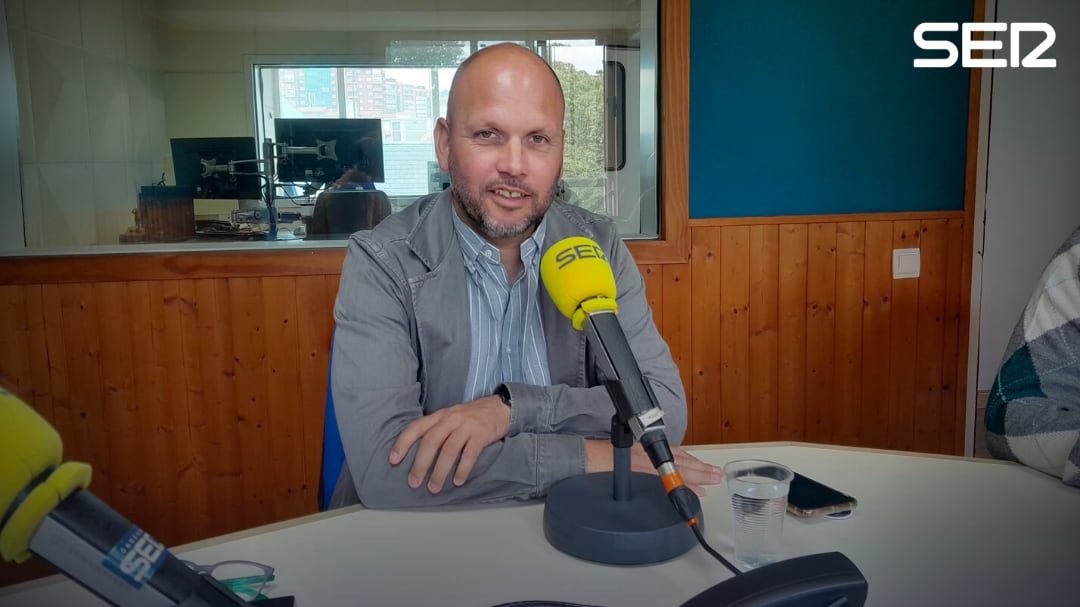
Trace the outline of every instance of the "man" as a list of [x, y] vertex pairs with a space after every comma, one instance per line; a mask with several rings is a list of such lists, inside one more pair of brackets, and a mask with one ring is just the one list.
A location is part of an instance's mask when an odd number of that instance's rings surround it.
[[[612, 265], [618, 287], [619, 320], [665, 414], [669, 441], [678, 445], [686, 428], [686, 402], [678, 371], [651, 318], [642, 278], [611, 220], [553, 201], [562, 170], [564, 99], [557, 77], [543, 60], [521, 46], [506, 44], [485, 48], [461, 64], [452, 84], [446, 118], [438, 121], [435, 132], [437, 159], [451, 177], [450, 190], [423, 198], [369, 232], [351, 236], [335, 310], [336, 328], [332, 375], [333, 398], [347, 459], [330, 504], [334, 507], [359, 501], [370, 507], [397, 507], [534, 498], [545, 494], [552, 483], [572, 475], [612, 469], [613, 454], [608, 435], [614, 406], [597, 380], [584, 335], [556, 310], [539, 279], [539, 258], [554, 242], [578, 234], [598, 241]], [[721, 472], [676, 449], [678, 466], [687, 482], [695, 487], [720, 482]], [[643, 451], [635, 445], [632, 465], [639, 470], [652, 469]]]

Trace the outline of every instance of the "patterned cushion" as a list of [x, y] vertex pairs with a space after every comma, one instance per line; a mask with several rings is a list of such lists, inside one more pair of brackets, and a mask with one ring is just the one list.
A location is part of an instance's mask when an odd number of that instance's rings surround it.
[[1080, 486], [1080, 228], [1061, 247], [1046, 268], [1013, 333], [990, 394], [986, 415], [988, 450], [996, 457], [1013, 460], [1061, 478], [1070, 485]]

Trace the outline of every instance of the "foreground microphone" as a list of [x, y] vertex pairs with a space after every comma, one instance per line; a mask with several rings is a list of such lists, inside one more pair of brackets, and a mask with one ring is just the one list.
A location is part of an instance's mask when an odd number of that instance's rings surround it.
[[[605, 378], [604, 384], [616, 407], [616, 416], [642, 445], [663, 480], [663, 486], [681, 519], [686, 521], [704, 547], [737, 575], [695, 596], [681, 607], [861, 607], [867, 595], [867, 582], [856, 566], [841, 553], [812, 554], [775, 563], [742, 574], [705, 543], [697, 513], [700, 505], [675, 468], [661, 420], [663, 415], [650, 385], [642, 375], [617, 319], [616, 286], [612, 271], [599, 244], [586, 238], [574, 237], [558, 241], [544, 256], [540, 264], [543, 282], [557, 308], [573, 322], [575, 329], [584, 330]], [[545, 533], [555, 546], [580, 557], [620, 564], [652, 562], [644, 559], [619, 560], [618, 554], [641, 544], [634, 538], [651, 534], [655, 548], [669, 558], [687, 550], [676, 535], [665, 535], [665, 528], [620, 529], [618, 524], [607, 534], [595, 529], [610, 522], [599, 517], [610, 514], [630, 519], [635, 513], [629, 509], [617, 509], [595, 496], [594, 485], [571, 476], [552, 487], [545, 510]], [[573, 483], [559, 494], [558, 513], [553, 515], [552, 500], [563, 483]], [[601, 541], [609, 546], [597, 552], [581, 544]], [[567, 536], [573, 531], [587, 537], [583, 542]], [[586, 519], [588, 509], [601, 510], [601, 515]], [[567, 502], [580, 500], [584, 505], [575, 511]], [[574, 516], [583, 520], [558, 520]]]
[[697, 524], [698, 501], [677, 470], [664, 430], [662, 410], [648, 381], [642, 374], [617, 318], [616, 285], [612, 270], [601, 247], [595, 241], [582, 237], [571, 237], [559, 241], [546, 252], [541, 261], [541, 276], [545, 287], [557, 308], [571, 320], [575, 329], [585, 331], [588, 340], [595, 352], [597, 363], [604, 377], [604, 384], [615, 406], [618, 419], [630, 428], [635, 440], [641, 444], [661, 478], [665, 490], [680, 516], [691, 525]]
[[35, 554], [54, 565], [77, 582], [113, 605], [219, 607], [246, 604], [211, 577], [192, 570], [165, 549], [163, 545], [85, 490], [91, 479], [91, 467], [84, 463], [61, 463], [62, 445], [58, 433], [37, 413], [13, 395], [0, 388], [0, 555], [5, 561], [22, 563]]

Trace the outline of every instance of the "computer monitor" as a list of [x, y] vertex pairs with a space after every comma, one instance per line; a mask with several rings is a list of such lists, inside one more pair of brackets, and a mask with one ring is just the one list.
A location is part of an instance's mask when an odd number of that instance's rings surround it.
[[[196, 198], [243, 199], [261, 199], [261, 182], [256, 156], [256, 146], [254, 137], [220, 137], [216, 138], [173, 138], [171, 142], [176, 185], [194, 188]], [[229, 170], [229, 162], [234, 162], [232, 175]], [[239, 175], [234, 172], [251, 173]]]
[[275, 141], [291, 148], [305, 148], [299, 151], [286, 152], [278, 160], [278, 181], [286, 182], [329, 183], [339, 178], [345, 171], [354, 166], [370, 177], [372, 182], [385, 182], [384, 170], [381, 119], [275, 119]]

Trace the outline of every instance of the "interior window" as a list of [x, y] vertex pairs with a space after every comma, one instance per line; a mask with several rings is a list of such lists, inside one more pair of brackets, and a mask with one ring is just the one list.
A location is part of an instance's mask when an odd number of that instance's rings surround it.
[[93, 16], [37, 10], [6, 11], [0, 24], [13, 69], [0, 71], [7, 95], [0, 103], [0, 135], [17, 154], [0, 157], [0, 210], [10, 221], [0, 233], [0, 251], [61, 251], [107, 246], [130, 252], [142, 245], [242, 248], [248, 241], [308, 238], [319, 195], [351, 168], [361, 178], [348, 198], [377, 200], [381, 217], [449, 184], [435, 160], [432, 137], [435, 120], [445, 114], [448, 90], [457, 66], [474, 51], [503, 41], [523, 45], [548, 60], [561, 79], [567, 100], [564, 178], [571, 203], [614, 217], [626, 238], [655, 238], [658, 234], [656, 108], [657, 1], [633, 0], [614, 8], [609, 0], [579, 0], [541, 4], [508, 0], [495, 11], [473, 2], [433, 11], [426, 2], [399, 0], [389, 12], [364, 1], [348, 9], [277, 2], [156, 0]]
[[[425, 194], [439, 191], [448, 185], [448, 176], [440, 170], [433, 148], [433, 132], [436, 120], [445, 114], [449, 89], [458, 65], [474, 50], [503, 42], [513, 42], [535, 50], [548, 60], [559, 77], [566, 97], [564, 178], [572, 204], [619, 219], [625, 235], [638, 236], [648, 231], [643, 229], [639, 210], [640, 186], [632, 195], [627, 190], [634, 164], [626, 162], [626, 63], [634, 60], [633, 48], [608, 48], [591, 38], [525, 41], [395, 41], [388, 47], [386, 63], [378, 65], [313, 65], [259, 64], [255, 66], [260, 137], [277, 141], [280, 123], [289, 119], [345, 119], [377, 121], [384, 179], [375, 185], [389, 196], [393, 210], [399, 210]], [[302, 179], [295, 182], [278, 177], [278, 210], [310, 206], [326, 183]]]

